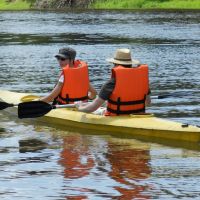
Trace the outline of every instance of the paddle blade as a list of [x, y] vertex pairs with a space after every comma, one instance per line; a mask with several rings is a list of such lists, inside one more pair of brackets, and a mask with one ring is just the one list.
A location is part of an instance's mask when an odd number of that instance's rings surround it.
[[14, 105], [15, 104], [11, 104], [4, 102], [0, 102], [0, 110], [1, 110], [5, 109], [9, 107], [13, 107]]
[[173, 97], [173, 95], [171, 94], [167, 94], [165, 95], [161, 95], [157, 96], [157, 99], [163, 99]]
[[20, 119], [25, 118], [34, 118], [43, 116], [53, 109], [53, 106], [45, 102], [41, 101], [33, 101], [31, 102], [24, 102], [19, 104], [18, 107], [18, 116]]
[[157, 99], [161, 99], [173, 97], [179, 98], [183, 98], [185, 96], [189, 94], [184, 91], [176, 91], [178, 92], [174, 92], [170, 93], [157, 96]]

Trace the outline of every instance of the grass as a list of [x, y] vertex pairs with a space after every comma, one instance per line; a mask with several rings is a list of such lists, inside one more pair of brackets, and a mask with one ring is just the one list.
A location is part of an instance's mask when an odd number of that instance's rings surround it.
[[[89, 7], [91, 8], [100, 9], [200, 9], [200, 0], [95, 0], [93, 4]], [[31, 9], [31, 0], [16, 0], [10, 3], [9, 3], [5, 0], [0, 0], [0, 10], [26, 10]]]
[[100, 9], [200, 9], [200, 0], [96, 0], [91, 6], [91, 8]]
[[9, 3], [5, 1], [7, 0], [0, 0], [0, 10], [23, 10], [30, 9], [30, 4], [25, 1], [21, 0], [17, 0], [13, 2]]

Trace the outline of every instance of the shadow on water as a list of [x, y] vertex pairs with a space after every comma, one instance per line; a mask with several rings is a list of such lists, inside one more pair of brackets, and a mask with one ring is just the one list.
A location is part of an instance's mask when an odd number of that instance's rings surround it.
[[6, 130], [5, 128], [0, 128], [0, 139], [4, 139], [5, 138], [10, 137], [10, 135]]
[[36, 152], [44, 149], [48, 147], [48, 144], [45, 142], [41, 140], [34, 138], [31, 138], [27, 139], [19, 140], [19, 152], [21, 153], [32, 152]]
[[4, 133], [5, 133], [5, 129], [4, 128], [0, 128], [0, 135]]

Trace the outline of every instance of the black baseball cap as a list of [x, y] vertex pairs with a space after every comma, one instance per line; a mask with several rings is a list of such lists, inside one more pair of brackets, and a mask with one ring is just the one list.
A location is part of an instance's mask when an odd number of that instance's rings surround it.
[[56, 58], [60, 57], [63, 58], [73, 60], [75, 60], [76, 55], [76, 51], [72, 48], [68, 47], [70, 48], [64, 48], [60, 49], [58, 54], [55, 55]]

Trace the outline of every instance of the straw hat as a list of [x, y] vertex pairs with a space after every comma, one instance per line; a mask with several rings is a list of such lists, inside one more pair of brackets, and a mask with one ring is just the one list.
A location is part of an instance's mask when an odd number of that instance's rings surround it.
[[107, 59], [107, 61], [115, 64], [129, 65], [136, 64], [140, 64], [140, 61], [132, 59], [131, 57], [131, 53], [129, 49], [117, 49], [115, 53], [114, 58], [111, 58]]

